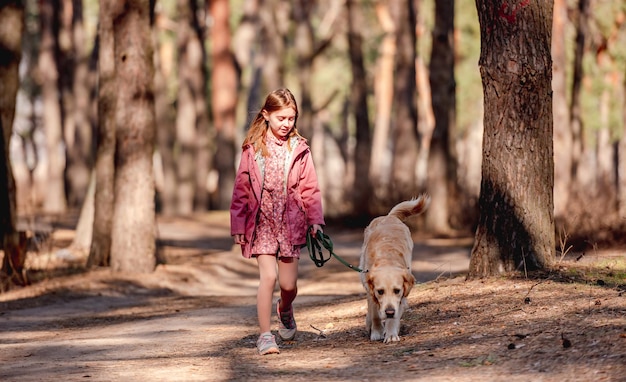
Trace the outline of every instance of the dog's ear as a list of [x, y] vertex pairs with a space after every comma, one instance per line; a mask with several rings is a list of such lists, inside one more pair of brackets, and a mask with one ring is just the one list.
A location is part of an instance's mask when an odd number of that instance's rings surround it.
[[374, 289], [375, 291], [375, 284], [374, 279], [372, 273], [368, 272], [365, 276], [366, 283], [368, 288], [367, 287], [368, 291], [373, 295], [371, 296], [375, 296]]
[[411, 290], [415, 283], [415, 278], [411, 272], [407, 270], [407, 271], [404, 276], [403, 289], [403, 296], [406, 297], [408, 296]]
[[366, 281], [368, 288], [367, 292], [368, 292], [372, 300], [377, 304], [379, 304], [378, 297], [379, 297], [376, 291], [376, 285], [374, 275], [368, 272], [366, 276]]

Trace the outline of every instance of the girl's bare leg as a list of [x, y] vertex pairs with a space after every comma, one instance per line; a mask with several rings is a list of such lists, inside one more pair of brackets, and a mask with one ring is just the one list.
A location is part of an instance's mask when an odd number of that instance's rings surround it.
[[257, 293], [257, 313], [260, 331], [260, 333], [270, 332], [271, 330], [272, 301], [273, 293], [277, 279], [276, 260], [276, 256], [273, 254], [269, 255], [257, 255], [257, 261], [259, 269], [259, 285]]

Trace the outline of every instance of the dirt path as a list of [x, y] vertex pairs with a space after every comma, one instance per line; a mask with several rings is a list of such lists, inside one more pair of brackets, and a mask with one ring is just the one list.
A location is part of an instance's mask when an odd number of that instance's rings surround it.
[[[243, 381], [251, 379], [333, 381], [400, 380], [439, 381], [626, 381], [626, 298], [624, 288], [623, 252], [593, 255], [612, 274], [605, 277], [571, 265], [571, 279], [553, 275], [537, 280], [492, 280], [469, 282], [456, 276], [467, 268], [470, 241], [419, 241], [415, 248], [413, 270], [419, 281], [409, 297], [411, 309], [404, 315], [401, 342], [388, 345], [368, 341], [364, 328], [365, 302], [358, 274], [333, 259], [322, 268], [316, 268], [304, 251], [295, 313], [300, 330], [295, 342], [282, 343], [280, 355], [259, 357], [254, 346], [257, 335], [255, 301], [257, 269], [254, 262], [243, 259], [231, 245], [227, 219], [220, 213], [188, 219], [162, 220], [158, 227], [167, 262], [150, 275], [118, 275], [102, 270], [49, 279], [20, 290], [0, 294], [0, 381]], [[350, 263], [357, 265], [362, 232], [329, 229], [337, 253]], [[53, 254], [32, 255], [32, 267], [68, 267]], [[564, 348], [563, 337], [572, 344]]]

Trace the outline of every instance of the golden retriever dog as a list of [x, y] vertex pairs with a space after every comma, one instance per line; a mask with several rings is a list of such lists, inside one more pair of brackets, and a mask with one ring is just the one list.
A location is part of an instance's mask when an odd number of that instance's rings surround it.
[[375, 218], [366, 228], [364, 232], [364, 241], [360, 256], [361, 281], [367, 293], [367, 303], [366, 328], [372, 341], [384, 339], [384, 343], [399, 341], [400, 320], [407, 306], [406, 298], [411, 290], [415, 282], [411, 269], [413, 242], [409, 228], [404, 222], [408, 217], [424, 212], [430, 203], [430, 196], [422, 195], [417, 198], [399, 203], [385, 216]]

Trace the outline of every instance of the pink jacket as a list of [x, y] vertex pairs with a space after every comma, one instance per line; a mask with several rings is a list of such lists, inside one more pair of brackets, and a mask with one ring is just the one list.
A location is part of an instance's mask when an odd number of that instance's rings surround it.
[[[290, 139], [289, 144], [293, 147], [288, 159], [289, 163], [286, 183], [287, 191], [286, 218], [288, 226], [289, 239], [293, 245], [304, 245], [306, 241], [306, 234], [309, 227], [314, 224], [325, 225], [323, 214], [322, 199], [314, 166], [309, 146], [304, 140], [296, 137]], [[265, 161], [263, 156], [255, 151], [253, 146], [249, 145], [243, 150], [238, 170], [236, 175], [230, 210], [231, 226], [231, 235], [244, 233], [246, 240], [246, 244], [242, 245], [242, 255], [247, 258], [251, 257], [251, 249], [260, 206], [262, 185], [264, 178], [263, 174]]]

